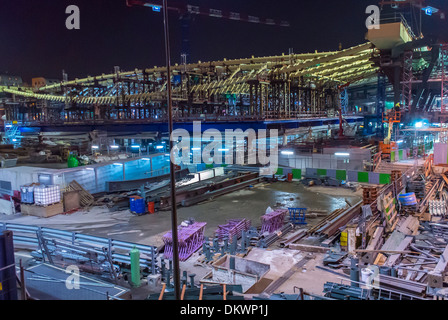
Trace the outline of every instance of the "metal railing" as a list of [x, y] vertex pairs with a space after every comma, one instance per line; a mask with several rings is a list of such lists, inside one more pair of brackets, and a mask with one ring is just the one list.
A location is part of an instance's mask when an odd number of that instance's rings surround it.
[[157, 264], [158, 252], [158, 247], [117, 240], [109, 238], [87, 235], [79, 233], [43, 227], [0, 222], [0, 230], [9, 230], [14, 232], [13, 242], [15, 246], [20, 246], [40, 248], [39, 235], [48, 239], [57, 239], [69, 242], [73, 245], [80, 244], [85, 244], [99, 249], [103, 251], [106, 249], [114, 263], [131, 265], [131, 261], [129, 253], [134, 247], [140, 251], [140, 267], [148, 269], [151, 274], [155, 274], [159, 272]]

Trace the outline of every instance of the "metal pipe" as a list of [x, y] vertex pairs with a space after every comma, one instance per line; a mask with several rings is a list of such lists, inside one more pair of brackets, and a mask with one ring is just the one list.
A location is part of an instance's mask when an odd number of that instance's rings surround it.
[[[175, 299], [180, 301], [180, 279], [178, 241], [177, 226], [177, 207], [175, 185], [175, 169], [173, 161], [170, 161], [170, 166], [171, 204], [171, 220], [172, 228], [173, 250], [173, 275]], [[167, 78], [167, 97], [168, 119], [170, 142], [169, 141], [170, 149], [170, 153], [173, 151], [173, 142], [171, 138], [173, 130], [172, 100], [171, 71], [169, 34], [168, 17], [168, 0], [163, 0], [164, 31], [165, 41], [166, 64]]]

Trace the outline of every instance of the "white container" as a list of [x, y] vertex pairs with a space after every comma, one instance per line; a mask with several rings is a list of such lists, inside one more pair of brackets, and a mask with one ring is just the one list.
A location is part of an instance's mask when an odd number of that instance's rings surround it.
[[369, 278], [373, 273], [374, 272], [370, 269], [366, 268], [362, 268], [361, 271], [361, 280], [364, 284], [365, 283], [369, 280]]
[[60, 202], [61, 200], [61, 194], [60, 190], [59, 185], [39, 185], [41, 186], [36, 186], [34, 189], [34, 201], [36, 205], [44, 206], [49, 205]]
[[0, 214], [10, 215], [15, 214], [15, 209], [14, 204], [12, 201], [3, 199], [0, 199]]

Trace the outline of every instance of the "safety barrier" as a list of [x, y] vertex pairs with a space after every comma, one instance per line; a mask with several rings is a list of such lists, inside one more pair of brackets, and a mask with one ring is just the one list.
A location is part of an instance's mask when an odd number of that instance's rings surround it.
[[157, 247], [123, 241], [101, 237], [82, 234], [80, 233], [43, 227], [0, 222], [0, 230], [9, 230], [13, 232], [14, 246], [19, 246], [32, 247], [38, 249], [40, 246], [38, 237], [41, 236], [48, 239], [57, 239], [69, 242], [73, 245], [80, 244], [85, 244], [93, 247], [97, 247], [100, 250], [107, 250], [110, 254], [111, 258], [114, 263], [131, 265], [129, 253], [133, 248], [137, 248], [140, 252], [140, 264], [141, 268], [147, 268], [151, 274], [156, 274], [158, 271], [157, 261], [158, 253]]
[[284, 168], [280, 167], [279, 169], [278, 167], [276, 174], [279, 175], [286, 175], [290, 173], [292, 174], [294, 180], [295, 179], [301, 179], [302, 177], [302, 169], [286, 168]]
[[368, 172], [349, 170], [323, 169], [310, 168], [306, 168], [306, 177], [313, 177], [326, 176], [340, 180], [345, 181], [364, 183], [377, 184], [389, 184], [391, 181], [391, 174], [372, 172]]

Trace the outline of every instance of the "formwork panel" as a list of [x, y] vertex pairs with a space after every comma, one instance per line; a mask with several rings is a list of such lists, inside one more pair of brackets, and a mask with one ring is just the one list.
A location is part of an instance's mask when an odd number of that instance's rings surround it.
[[361, 183], [369, 183], [369, 173], [367, 172], [358, 172], [358, 177], [357, 181]]
[[336, 179], [341, 180], [347, 180], [347, 174], [346, 170], [336, 170]]
[[317, 175], [321, 176], [325, 176], [327, 175], [327, 171], [329, 170], [325, 169], [317, 169]]
[[336, 170], [334, 169], [328, 169], [327, 172], [326, 176], [327, 174], [327, 176], [332, 178], [336, 178]]
[[317, 169], [313, 168], [306, 168], [306, 175], [310, 177], [317, 177]]
[[375, 172], [371, 172], [368, 174], [369, 178], [369, 183], [372, 184], [380, 184], [380, 174]]
[[391, 174], [380, 173], [379, 176], [379, 184], [389, 184], [391, 180], [390, 175]]
[[292, 169], [293, 179], [301, 179], [301, 174], [302, 176], [301, 170], [302, 169]]
[[350, 181], [357, 182], [358, 180], [358, 172], [356, 171], [348, 170], [347, 173], [347, 180]]

